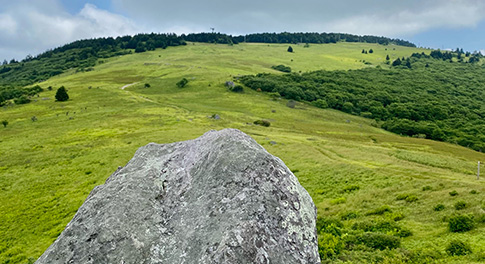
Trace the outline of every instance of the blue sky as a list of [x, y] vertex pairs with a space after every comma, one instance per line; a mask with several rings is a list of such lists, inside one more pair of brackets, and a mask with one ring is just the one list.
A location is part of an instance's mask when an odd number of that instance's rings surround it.
[[468, 51], [485, 51], [485, 1], [477, 0], [411, 0], [401, 1], [379, 0], [264, 0], [209, 0], [160, 1], [150, 0], [92, 0], [88, 1], [74, 0], [0, 0], [0, 60], [23, 59], [29, 54], [36, 55], [46, 50], [80, 39], [110, 36], [130, 35], [143, 32], [164, 32], [185, 33], [207, 31], [214, 27], [216, 31], [235, 35], [260, 32], [339, 32], [363, 35], [377, 35], [408, 40], [420, 46], [444, 49], [454, 49], [458, 47]]

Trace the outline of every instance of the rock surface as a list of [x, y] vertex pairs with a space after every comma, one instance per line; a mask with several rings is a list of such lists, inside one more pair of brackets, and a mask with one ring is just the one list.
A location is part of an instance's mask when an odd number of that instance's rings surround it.
[[210, 131], [195, 140], [162, 145], [151, 143], [139, 149], [126, 166], [119, 169], [109, 177], [105, 184], [94, 188], [84, 203], [59, 237], [35, 263], [203, 263], [320, 263], [315, 226], [316, 210], [311, 197], [281, 160], [273, 156], [246, 134], [234, 129], [225, 129], [220, 131]]

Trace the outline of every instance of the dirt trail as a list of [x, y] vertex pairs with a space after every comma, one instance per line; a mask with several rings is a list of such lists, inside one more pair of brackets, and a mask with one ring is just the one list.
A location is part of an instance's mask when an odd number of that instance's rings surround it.
[[129, 87], [138, 83], [139, 82], [135, 82], [135, 83], [128, 84], [123, 86], [122, 88], [121, 86], [121, 90], [125, 90], [124, 89]]

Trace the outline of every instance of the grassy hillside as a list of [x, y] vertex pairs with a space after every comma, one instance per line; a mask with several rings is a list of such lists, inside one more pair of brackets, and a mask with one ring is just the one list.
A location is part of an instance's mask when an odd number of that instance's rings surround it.
[[[386, 54], [393, 58], [407, 56], [422, 50], [397, 46], [380, 46], [376, 44], [348, 43], [302, 46], [293, 45], [294, 53], [287, 53], [287, 44], [241, 44], [233, 46], [189, 43], [189, 45], [107, 59], [89, 72], [69, 72], [40, 83], [43, 88], [66, 86], [71, 99], [66, 102], [54, 102], [55, 90], [42, 92], [31, 104], [5, 106], [0, 109], [0, 120], [8, 120], [7, 128], [0, 127], [0, 250], [0, 263], [31, 263], [55, 240], [94, 186], [99, 185], [119, 166], [124, 166], [138, 148], [150, 142], [164, 143], [192, 139], [211, 129], [236, 128], [248, 133], [271, 153], [281, 158], [294, 173], [313, 198], [321, 219], [333, 219], [344, 237], [359, 232], [353, 226], [388, 220], [411, 231], [412, 235], [401, 239], [401, 247], [394, 250], [377, 251], [361, 246], [341, 251], [339, 259], [357, 262], [396, 262], [418, 256], [433, 258], [438, 262], [479, 263], [485, 261], [485, 225], [475, 220], [475, 229], [462, 233], [449, 232], [447, 218], [456, 214], [473, 214], [477, 220], [483, 219], [485, 184], [475, 178], [476, 162], [485, 159], [485, 155], [459, 146], [422, 139], [401, 137], [374, 127], [374, 121], [331, 110], [318, 109], [303, 103], [291, 109], [283, 99], [272, 99], [267, 95], [248, 89], [241, 94], [229, 92], [223, 84], [237, 76], [265, 72], [278, 73], [270, 66], [281, 64], [290, 66], [294, 72], [320, 70], [355, 69], [384, 65]], [[474, 253], [461, 257], [449, 257], [444, 249], [452, 239], [460, 239], [470, 244]], [[190, 81], [186, 87], [180, 89], [174, 84], [184, 77]], [[252, 122], [263, 119], [270, 121], [271, 127], [256, 126]], [[465, 201], [466, 207], [458, 211], [453, 206], [459, 201]], [[373, 48], [374, 54], [362, 54], [360, 50]], [[385, 208], [383, 214], [371, 214], [377, 208]], [[444, 204], [444, 210], [434, 211], [436, 204]], [[219, 114], [219, 121], [210, 117]], [[459, 194], [451, 197], [451, 191]]]

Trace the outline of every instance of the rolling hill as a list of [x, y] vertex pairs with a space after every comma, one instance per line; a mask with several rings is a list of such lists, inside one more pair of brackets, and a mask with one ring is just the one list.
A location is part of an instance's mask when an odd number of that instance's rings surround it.
[[[223, 84], [227, 81], [237, 81], [240, 76], [265, 72], [279, 74], [272, 66], [282, 64], [290, 66], [293, 72], [306, 72], [318, 70], [341, 70], [386, 67], [386, 55], [396, 58], [429, 51], [412, 47], [359, 43], [312, 44], [308, 47], [292, 44], [294, 53], [287, 52], [288, 44], [244, 43], [234, 45], [190, 43], [186, 45], [108, 58], [98, 61], [92, 70], [82, 72], [72, 69], [37, 84], [45, 89], [30, 103], [23, 105], [7, 104], [0, 109], [0, 120], [8, 120], [8, 125], [0, 131], [0, 263], [32, 263], [55, 240], [94, 186], [101, 184], [119, 166], [124, 166], [138, 148], [150, 142], [166, 143], [196, 138], [210, 129], [237, 128], [250, 135], [270, 152], [283, 160], [311, 195], [318, 209], [322, 251], [333, 262], [414, 262], [479, 263], [485, 261], [485, 224], [483, 196], [485, 188], [482, 180], [476, 181], [476, 162], [485, 158], [484, 154], [457, 145], [418, 138], [403, 137], [380, 129], [374, 120], [351, 115], [332, 109], [322, 109], [300, 102], [288, 106], [288, 100], [246, 88], [243, 93], [230, 92]], [[474, 228], [466, 232], [449, 232], [449, 221], [456, 215], [472, 216]], [[452, 240], [465, 241], [474, 253], [458, 257], [447, 255], [446, 248]], [[371, 239], [400, 241], [396, 249], [378, 250], [366, 242], [366, 232], [376, 236]], [[70, 100], [63, 102], [54, 101], [55, 89], [66, 86]], [[184, 77], [190, 82], [182, 89], [175, 85]], [[257, 120], [269, 120], [270, 127], [254, 125]], [[361, 53], [362, 49], [373, 50], [372, 54]]]

